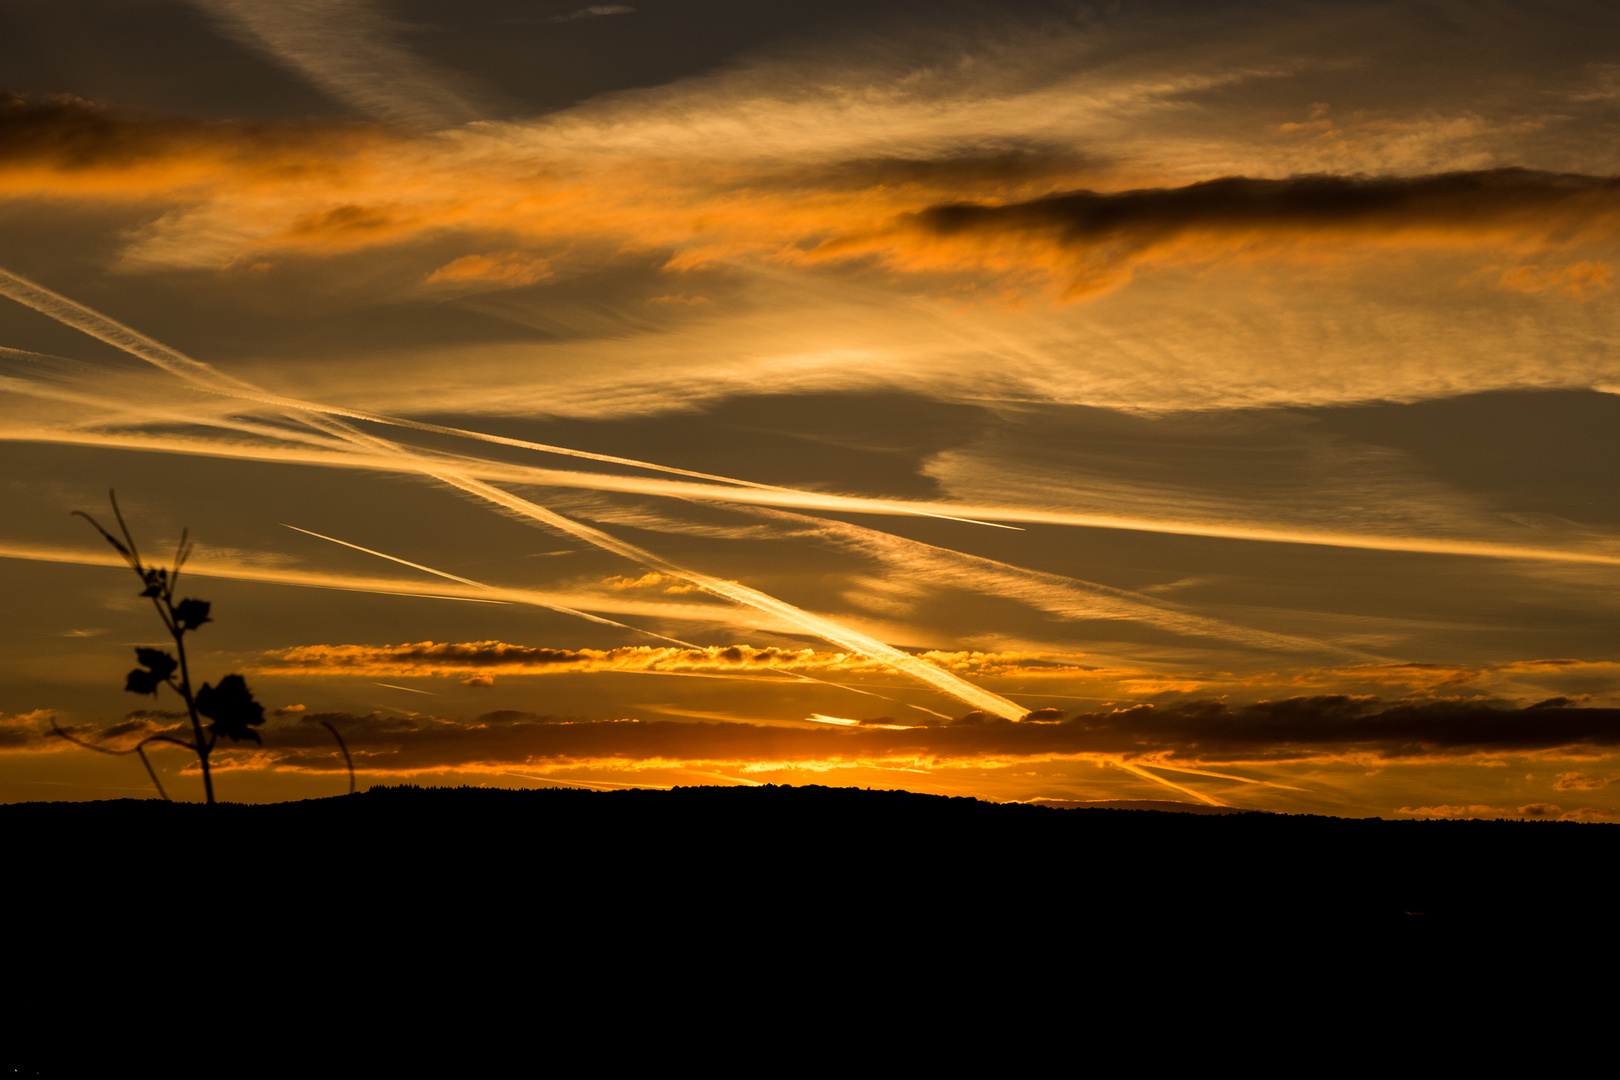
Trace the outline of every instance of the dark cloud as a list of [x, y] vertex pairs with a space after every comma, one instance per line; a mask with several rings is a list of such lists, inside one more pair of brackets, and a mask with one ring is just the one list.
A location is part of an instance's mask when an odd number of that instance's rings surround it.
[[1529, 753], [1579, 747], [1609, 747], [1620, 744], [1620, 709], [1541, 708], [1513, 709], [1490, 703], [1452, 701], [1387, 704], [1374, 698], [1335, 695], [1231, 706], [1214, 701], [1161, 709], [1146, 706], [1104, 715], [1082, 716], [1060, 727], [1079, 726], [1120, 752], [1162, 752], [1172, 759], [1286, 761], [1329, 755], [1364, 755], [1387, 760], [1444, 758], [1503, 753]]
[[1018, 188], [1039, 183], [1046, 188], [1071, 185], [1082, 176], [1106, 168], [1107, 162], [1062, 147], [1030, 144], [983, 150], [976, 148], [930, 157], [884, 157], [862, 158], [825, 165], [804, 165], [785, 173], [764, 177], [759, 183], [795, 187], [866, 189], [875, 186], [908, 185], [950, 192], [968, 187], [1017, 193]]
[[918, 225], [942, 237], [976, 233], [1038, 232], [1052, 234], [1064, 244], [1087, 245], [1111, 241], [1151, 242], [1194, 230], [1217, 231], [1355, 229], [1393, 229], [1432, 226], [1462, 228], [1563, 211], [1585, 213], [1597, 208], [1612, 211], [1620, 206], [1620, 178], [1507, 168], [1410, 177], [1372, 177], [1311, 175], [1282, 179], [1226, 177], [1175, 188], [1155, 188], [1112, 193], [1076, 191], [1000, 206], [966, 203], [936, 206], [914, 216]]
[[0, 169], [39, 164], [66, 171], [117, 168], [174, 155], [192, 155], [205, 146], [213, 154], [280, 156], [290, 152], [314, 152], [339, 140], [348, 141], [365, 128], [356, 124], [305, 124], [286, 122], [208, 122], [189, 119], [138, 116], [113, 110], [71, 95], [33, 96], [0, 91]]
[[1351, 757], [1397, 762], [1620, 746], [1620, 709], [1513, 709], [1470, 701], [1388, 705], [1372, 698], [1329, 696], [1232, 706], [1216, 702], [1089, 713], [1058, 721], [1043, 710], [1040, 723], [1013, 722], [974, 713], [948, 724], [903, 729], [874, 726], [810, 729], [749, 724], [572, 720], [511, 711], [490, 713], [469, 722], [398, 716], [313, 715], [266, 730], [266, 749], [285, 765], [321, 770], [341, 768], [320, 720], [340, 727], [360, 769], [405, 772], [499, 764], [584, 760], [787, 761], [905, 758], [940, 760], [1093, 754], [1190, 762], [1266, 763]]
[[19, 160], [47, 160], [60, 167], [89, 167], [151, 151], [168, 140], [160, 137], [158, 125], [130, 123], [89, 102], [70, 96], [35, 98], [13, 93], [0, 93], [0, 160], [15, 162]]
[[48, 737], [48, 727], [33, 716], [6, 716], [0, 713], [0, 752], [33, 749]]

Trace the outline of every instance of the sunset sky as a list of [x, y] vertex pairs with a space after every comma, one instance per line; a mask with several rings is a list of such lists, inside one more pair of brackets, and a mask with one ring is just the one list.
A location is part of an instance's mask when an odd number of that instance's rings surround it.
[[[155, 795], [137, 759], [74, 748], [50, 724], [117, 749], [178, 723], [178, 699], [125, 693], [134, 650], [164, 637], [133, 576], [75, 509], [109, 523], [112, 488], [145, 555], [168, 559], [184, 527], [198, 543], [180, 592], [212, 601], [215, 620], [189, 640], [198, 682], [240, 672], [270, 713], [262, 745], [217, 753], [219, 798], [261, 801], [339, 794], [347, 783], [323, 718], [348, 739], [362, 783], [625, 786], [818, 782], [1061, 803], [1147, 799], [1353, 816], [1620, 817], [1620, 9], [1609, 3], [1040, 3], [441, 0], [7, 0], [0, 26], [0, 802]], [[195, 759], [169, 747], [151, 758], [176, 798], [201, 798]]]

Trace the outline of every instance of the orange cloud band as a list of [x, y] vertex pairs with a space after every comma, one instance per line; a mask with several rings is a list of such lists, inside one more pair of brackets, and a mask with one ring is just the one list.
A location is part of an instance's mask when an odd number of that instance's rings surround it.
[[681, 672], [812, 671], [888, 672], [890, 667], [860, 655], [771, 648], [758, 649], [745, 645], [699, 648], [651, 647], [623, 647], [611, 649], [558, 649], [526, 647], [493, 641], [455, 644], [426, 642], [395, 646], [327, 645], [300, 646], [268, 653], [269, 662], [258, 670], [268, 674], [315, 674], [417, 676], [463, 676], [469, 673], [546, 674], [617, 671]]
[[[754, 724], [623, 720], [571, 721], [519, 712], [495, 712], [465, 723], [427, 717], [306, 715], [266, 725], [264, 749], [254, 759], [261, 765], [322, 772], [343, 768], [320, 721], [337, 724], [360, 770], [394, 774], [543, 764], [668, 762], [789, 763], [796, 767], [832, 762], [903, 762], [918, 767], [1041, 759], [1092, 759], [1188, 766], [1340, 761], [1422, 763], [1508, 755], [1601, 758], [1620, 746], [1620, 709], [1505, 708], [1479, 702], [1383, 703], [1374, 698], [1337, 695], [1234, 706], [1209, 701], [1162, 708], [1147, 706], [1080, 714], [1067, 719], [1049, 710], [1015, 723], [975, 712], [950, 723], [913, 727], [873, 723], [812, 729]], [[106, 735], [110, 746], [159, 730], [160, 714], [140, 714]], [[25, 750], [52, 739], [41, 732], [9, 749]]]
[[[1506, 168], [1408, 177], [1303, 176], [1286, 179], [1227, 177], [1180, 186], [1118, 191], [1076, 189], [1108, 178], [1069, 154], [973, 155], [930, 161], [823, 162], [727, 161], [693, 152], [653, 158], [550, 145], [538, 127], [491, 124], [424, 135], [356, 125], [250, 125], [130, 119], [73, 99], [33, 101], [12, 96], [0, 99], [0, 197], [165, 201], [175, 208], [135, 234], [127, 258], [152, 264], [218, 267], [284, 254], [331, 255], [451, 234], [468, 234], [470, 251], [423, 275], [434, 287], [513, 286], [543, 280], [569, 259], [608, 259], [627, 249], [661, 254], [675, 270], [736, 258], [807, 264], [869, 259], [903, 274], [986, 274], [1013, 288], [1054, 285], [1070, 300], [1114, 288], [1146, 266], [1271, 257], [1323, 259], [1370, 248], [1477, 248], [1526, 253], [1614, 239], [1620, 227], [1620, 179]], [[1501, 270], [1501, 288], [1587, 296], [1609, 287], [1610, 264], [1587, 259], [1565, 266], [1535, 264]]]
[[[271, 651], [257, 670], [265, 674], [384, 676], [404, 677], [465, 676], [470, 673], [528, 675], [622, 671], [645, 672], [803, 672], [894, 673], [892, 665], [853, 653], [740, 645], [693, 648], [639, 646], [608, 649], [563, 649], [528, 647], [500, 642], [425, 643], [379, 646], [355, 645], [310, 645]], [[1096, 672], [1030, 653], [930, 650], [916, 655], [942, 668], [959, 674], [980, 676], [1041, 674], [1090, 677]], [[1108, 672], [1112, 675], [1146, 675], [1139, 672]]]

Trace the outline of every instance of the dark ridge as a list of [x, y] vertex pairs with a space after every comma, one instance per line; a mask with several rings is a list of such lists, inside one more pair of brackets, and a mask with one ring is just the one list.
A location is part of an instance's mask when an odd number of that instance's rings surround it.
[[[275, 898], [318, 892], [353, 909], [392, 912], [521, 905], [568, 910], [585, 882], [598, 901], [584, 918], [609, 920], [642, 904], [691, 917], [720, 904], [745, 922], [766, 912], [868, 910], [922, 916], [1003, 906], [1009, 896], [1113, 918], [1185, 917], [1192, 899], [1201, 917], [1266, 917], [1332, 923], [1395, 920], [1471, 920], [1595, 905], [1571, 867], [1605, 864], [1620, 853], [1620, 827], [1537, 821], [1393, 821], [1250, 812], [1219, 815], [1139, 809], [1059, 808], [892, 791], [806, 787], [703, 787], [609, 792], [401, 786], [345, 797], [266, 805], [223, 804], [215, 808], [150, 800], [0, 806], [13, 880], [51, 881], [64, 899], [178, 888]], [[161, 837], [193, 837], [184, 859]]]
[[[53, 1064], [38, 1075], [116, 1075], [95, 1062], [145, 1045], [146, 1031], [123, 1019], [200, 1009], [219, 1061], [337, 1030], [349, 1055], [371, 1055], [379, 1031], [410, 1054], [435, 1032], [471, 1052], [492, 1037], [545, 1047], [596, 1032], [594, 1046], [638, 1045], [664, 1022], [659, 1048], [770, 1029], [791, 1046], [840, 1022], [905, 1019], [955, 1049], [959, 1025], [996, 1039], [1013, 1030], [1109, 1033], [1106, 1011], [1145, 1008], [1161, 1019], [1169, 997], [1206, 1009], [1232, 999], [1226, 985], [1246, 971], [1256, 993], [1299, 987], [1302, 971], [1326, 986], [1361, 986], [1355, 979], [1452, 979], [1504, 950], [1479, 945], [1540, 938], [1609, 917], [1605, 870], [1620, 856], [1620, 827], [1539, 821], [1392, 821], [1259, 813], [1220, 815], [1133, 809], [1064, 809], [892, 791], [769, 786], [626, 791], [376, 788], [362, 794], [272, 805], [166, 803], [155, 799], [2, 805], [6, 984], [27, 1060]], [[1192, 981], [1223, 993], [1188, 992], [1176, 971], [1217, 970]]]

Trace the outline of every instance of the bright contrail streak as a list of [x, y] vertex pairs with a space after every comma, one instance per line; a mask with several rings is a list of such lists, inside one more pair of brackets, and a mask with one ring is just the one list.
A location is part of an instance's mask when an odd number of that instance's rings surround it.
[[439, 696], [429, 691], [379, 682], [375, 682], [374, 685], [399, 690], [432, 696]]
[[[604, 455], [387, 416], [356, 409], [345, 409], [276, 395], [187, 356], [97, 312], [0, 267], [0, 294], [217, 394], [314, 415], [346, 417], [550, 453], [566, 455], [692, 477], [766, 491], [805, 495], [809, 493], [625, 458]], [[988, 525], [993, 523], [972, 521], [942, 513], [923, 511], [920, 516], [942, 517]], [[357, 429], [345, 428], [358, 436]]]
[[[481, 584], [312, 532], [316, 536], [453, 580], [484, 593], [492, 593], [509, 599], [491, 599], [486, 596], [453, 595], [430, 591], [408, 580], [340, 576], [313, 572], [213, 565], [204, 553], [187, 562], [186, 572], [192, 576], [383, 595], [493, 604], [523, 604], [593, 619], [589, 614], [557, 603], [540, 593]], [[800, 682], [827, 686], [883, 700], [948, 720], [951, 716], [860, 687], [792, 671], [774, 670], [753, 675], [625, 670], [616, 673], [757, 681], [768, 677], [785, 677]], [[115, 555], [71, 549], [56, 549], [0, 544], [0, 557], [88, 566], [125, 567], [124, 562]], [[734, 625], [733, 609], [706, 608], [692, 605], [633, 605], [639, 613], [685, 621], [705, 621]], [[663, 638], [685, 648], [702, 648], [679, 639]], [[594, 620], [633, 630], [637, 629], [607, 620]]]
[[[274, 407], [327, 416], [334, 416], [459, 437], [542, 452], [563, 455], [712, 481], [760, 492], [772, 492], [787, 498], [815, 498], [811, 492], [661, 465], [644, 461], [600, 454], [388, 416], [350, 408], [340, 408], [258, 392], [251, 393], [216, 390], [220, 394]], [[1019, 527], [926, 510], [896, 510], [888, 512], [939, 518], [996, 528], [1015, 529]], [[589, 477], [597, 474], [571, 474]]]
[[683, 568], [648, 551], [475, 479], [437, 472], [429, 474], [522, 516], [560, 530], [673, 577], [678, 577], [708, 592], [800, 624], [804, 629], [848, 650], [877, 659], [984, 712], [1018, 721], [1029, 711], [922, 659], [826, 618], [812, 614], [752, 588]]
[[[338, 437], [408, 463], [418, 472], [486, 500], [514, 514], [551, 527], [695, 585], [711, 593], [783, 619], [844, 648], [877, 659], [978, 709], [1011, 720], [1022, 719], [1025, 709], [932, 664], [826, 618], [816, 616], [747, 586], [687, 570], [650, 552], [473, 478], [436, 467], [417, 454], [317, 413], [305, 422]], [[0, 293], [147, 361], [195, 385], [233, 393], [264, 394], [258, 387], [224, 374], [54, 292], [0, 268]]]
[[[535, 592], [483, 585], [336, 539], [332, 541], [452, 580], [478, 590], [510, 599], [454, 595], [428, 591], [412, 581], [351, 577], [299, 571], [211, 565], [205, 553], [187, 563], [187, 573], [193, 576], [408, 597], [497, 604], [526, 604], [619, 626], [626, 624], [594, 619], [587, 613], [559, 604]], [[786, 677], [799, 682], [827, 686], [886, 701], [949, 720], [946, 714], [856, 686], [791, 671], [776, 670], [753, 675], [707, 673], [623, 671], [617, 673], [756, 681], [770, 677]], [[0, 545], [0, 557], [93, 566], [122, 567], [126, 564], [113, 554], [22, 546]], [[670, 610], [644, 613], [686, 621], [706, 621], [733, 624], [729, 609], [723, 609], [727, 617], [719, 618], [722, 609], [705, 609], [692, 605], [658, 605]], [[678, 639], [662, 638], [685, 648], [701, 648]]]
[[[1044, 510], [1035, 508], [962, 505], [832, 495], [753, 485], [747, 482], [715, 477], [734, 487], [532, 469], [529, 483], [833, 511], [930, 516], [983, 524], [1011, 521], [1371, 550], [1620, 566], [1620, 556], [1491, 542], [1414, 537], [1386, 537], [1308, 530], [1291, 530], [1202, 522], [1185, 522]], [[215, 393], [318, 415], [340, 415], [471, 437], [482, 437], [473, 433], [283, 398], [228, 375], [0, 267], [0, 293]], [[688, 475], [692, 473], [628, 459], [616, 459], [621, 463]], [[399, 450], [398, 445], [370, 439], [347, 425], [341, 429], [376, 445]], [[529, 449], [563, 450], [531, 443]], [[488, 477], [493, 470], [484, 465], [478, 473]], [[325, 425], [317, 425], [330, 434], [342, 434]], [[502, 442], [502, 437], [490, 436], [487, 441]]]
[[1142, 768], [1121, 759], [1108, 759], [1109, 763], [1135, 775], [1197, 799], [1202, 802], [1212, 806], [1224, 807], [1224, 804], [1191, 788], [1180, 785], [1149, 772]]
[[[429, 567], [425, 567], [419, 562], [411, 562], [407, 559], [400, 559], [399, 555], [391, 555], [365, 547], [335, 538], [335, 536], [325, 536], [321, 533], [315, 533], [309, 529], [302, 529], [295, 525], [287, 525], [284, 520], [281, 527], [291, 529], [297, 533], [301, 533], [348, 547], [352, 547], [357, 551], [362, 551], [369, 555], [376, 555], [377, 559], [386, 559], [390, 562], [396, 562], [411, 568], [452, 581], [478, 589], [493, 589], [497, 586], [484, 585], [483, 581], [474, 581], [470, 578], [466, 578]], [[567, 607], [560, 607], [555, 604], [541, 604], [541, 607], [548, 607], [568, 615], [577, 615], [582, 619], [586, 619], [606, 625], [645, 634], [660, 641], [668, 641], [688, 649], [700, 649], [704, 647], [699, 644], [695, 644], [675, 638], [668, 638], [660, 633], [654, 633], [650, 630], [645, 630], [608, 619], [599, 619], [594, 615]], [[894, 698], [857, 687], [850, 687], [844, 683], [834, 682], [828, 678], [817, 678], [813, 675], [806, 675], [802, 672], [767, 672], [771, 675], [785, 675], [796, 682], [818, 683], [822, 687], [832, 687], [866, 696], [879, 699], [904, 706], [908, 703]], [[919, 709], [923, 712], [932, 712], [933, 716], [941, 716], [932, 709], [924, 709], [918, 703], [908, 708]]]
[[1195, 634], [1267, 648], [1301, 651], [1339, 651], [1366, 659], [1371, 654], [1294, 636], [1275, 634], [1196, 615], [1125, 590], [1033, 570], [837, 520], [764, 508], [751, 511], [765, 519], [787, 522], [835, 545], [880, 560], [912, 581], [963, 587], [1013, 598], [1029, 606], [1065, 618], [1126, 619], [1157, 626], [1183, 634]]
[[[505, 588], [471, 585], [466, 587], [489, 592], [506, 599], [451, 595], [431, 592], [413, 582], [390, 579], [375, 579], [253, 567], [212, 565], [206, 554], [187, 562], [187, 573], [195, 576], [361, 592], [373, 594], [493, 603], [523, 603], [555, 610], [572, 611], [536, 593]], [[123, 568], [124, 563], [116, 554], [0, 544], [0, 557], [73, 564]], [[1215, 805], [1221, 805], [1191, 790], [1113, 758], [1109, 762], [1148, 780]], [[714, 614], [689, 605], [680, 605], [673, 616], [685, 619], [714, 618]], [[792, 672], [782, 674], [877, 697], [885, 697], [865, 690]], [[919, 706], [909, 706], [937, 716], [943, 715]], [[386, 555], [381, 556], [406, 565], [418, 566]]]
[[[381, 558], [396, 562], [439, 577], [482, 590], [497, 591], [493, 586], [455, 575], [309, 530], [283, 523], [284, 527]], [[603, 625], [629, 630], [688, 648], [701, 648], [694, 644], [591, 614], [576, 609], [554, 604], [536, 604], [557, 612], [574, 616]]]
[[[323, 438], [280, 426], [249, 421], [234, 417], [202, 417], [177, 410], [144, 406], [135, 409], [128, 402], [0, 375], [0, 391], [77, 405], [86, 405], [107, 410], [116, 416], [151, 424], [154, 420], [191, 426], [205, 426], [293, 442], [338, 454], [346, 453], [329, 438]], [[65, 430], [85, 433], [92, 432], [107, 421], [100, 420], [93, 422], [82, 422]], [[83, 434], [82, 439], [92, 445], [106, 438], [101, 435]], [[14, 438], [10, 434], [0, 438]]]
[[1182, 773], [1218, 778], [1256, 785], [1274, 787], [1286, 790], [1303, 792], [1309, 790], [1272, 781], [1180, 766], [1174, 766], [1166, 765], [1160, 762], [1153, 762], [1152, 768], [1172, 771]]
[[[213, 563], [202, 553], [187, 562], [186, 572], [189, 576], [396, 596], [493, 604], [522, 604], [554, 610], [569, 610], [544, 592], [500, 587], [485, 589], [466, 588], [464, 592], [438, 591], [414, 581]], [[598, 608], [686, 621], [701, 621], [736, 626], [735, 608], [710, 605], [627, 602], [617, 598], [601, 598], [608, 602]], [[117, 567], [127, 566], [115, 553], [0, 544], [0, 557], [75, 565]], [[797, 629], [776, 623], [767, 628], [775, 630]]]
[[190, 358], [118, 322], [7, 270], [0, 268], [0, 293], [43, 314], [191, 382], [222, 391], [258, 393], [258, 387], [222, 373], [210, 365]]
[[[419, 462], [437, 460], [460, 474], [485, 480], [678, 498], [685, 500], [876, 515], [937, 517], [979, 524], [995, 518], [1004, 521], [1380, 551], [1606, 566], [1620, 566], [1620, 556], [1603, 552], [1441, 538], [1383, 536], [1089, 514], [1035, 508], [924, 502], [762, 488], [730, 487], [651, 478], [557, 470], [416, 452], [403, 459], [396, 453], [364, 454], [286, 434], [281, 437], [308, 443], [298, 448], [275, 448], [258, 445], [211, 443], [193, 439], [109, 434], [68, 433], [38, 428], [0, 433], [0, 439], [117, 447], [159, 452], [419, 474], [425, 471]], [[244, 425], [216, 424], [269, 435], [274, 429]]]

